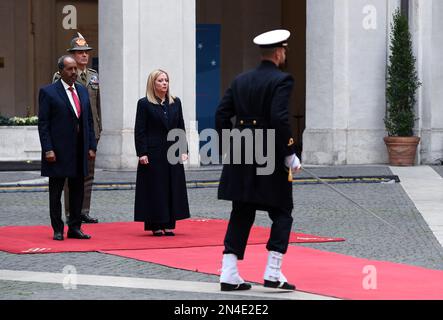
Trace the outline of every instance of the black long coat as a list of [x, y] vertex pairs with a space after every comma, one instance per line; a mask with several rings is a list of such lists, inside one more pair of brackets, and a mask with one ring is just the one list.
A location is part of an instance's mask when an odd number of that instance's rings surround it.
[[181, 101], [176, 97], [173, 104], [167, 106], [168, 114], [167, 120], [160, 105], [150, 103], [147, 98], [143, 98], [138, 101], [135, 128], [135, 146], [138, 157], [148, 156], [149, 165], [138, 165], [137, 173], [135, 203], [135, 221], [155, 223], [168, 223], [170, 219], [179, 220], [185, 219], [190, 217], [185, 176], [183, 164], [169, 164], [167, 157], [168, 148], [176, 142], [167, 142], [167, 135], [171, 129], [180, 129], [185, 130]]
[[[74, 177], [78, 176], [78, 168], [82, 165], [84, 177], [88, 175], [88, 150], [97, 150], [92, 116], [89, 97], [87, 89], [80, 84], [75, 83], [75, 87], [81, 104], [81, 116], [79, 120], [75, 114], [61, 80], [40, 89], [39, 94], [39, 117], [38, 126], [42, 152], [41, 175], [48, 177]], [[50, 163], [45, 160], [45, 152], [54, 151], [56, 155], [56, 163]], [[82, 145], [82, 151], [79, 155], [77, 145]], [[82, 129], [82, 134], [77, 134], [77, 128]]]
[[[292, 189], [292, 183], [288, 181], [288, 171], [284, 164], [284, 157], [295, 153], [295, 148], [288, 117], [288, 106], [294, 84], [293, 76], [279, 70], [273, 62], [264, 60], [257, 68], [239, 76], [234, 80], [221, 101], [216, 113], [216, 127], [221, 138], [221, 129], [263, 129], [265, 138], [267, 129], [275, 129], [275, 171], [270, 175], [258, 175], [256, 170], [259, 166], [255, 160], [253, 164], [245, 164], [244, 159], [241, 164], [224, 164], [221, 179], [218, 191], [218, 198], [224, 200], [239, 201], [257, 205], [264, 208], [275, 207], [293, 208]], [[235, 118], [234, 122], [230, 119]]]

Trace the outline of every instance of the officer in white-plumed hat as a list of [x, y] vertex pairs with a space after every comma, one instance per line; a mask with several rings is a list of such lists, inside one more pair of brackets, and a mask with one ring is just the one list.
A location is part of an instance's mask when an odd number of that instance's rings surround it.
[[[216, 127], [220, 137], [223, 129], [251, 130], [254, 137], [258, 129], [262, 129], [264, 138], [268, 136], [267, 132], [272, 129], [275, 133], [274, 154], [275, 171], [268, 175], [257, 175], [258, 162], [255, 158], [252, 164], [247, 164], [244, 158], [241, 164], [224, 164], [218, 192], [218, 199], [232, 201], [232, 210], [225, 238], [220, 281], [222, 291], [247, 290], [252, 287], [240, 277], [237, 267], [237, 260], [243, 260], [250, 231], [254, 223], [256, 210], [267, 211], [272, 222], [271, 233], [267, 244], [268, 256], [267, 266], [264, 272], [264, 287], [295, 290], [295, 286], [289, 283], [281, 271], [283, 256], [287, 251], [293, 219], [291, 214], [293, 209], [292, 188], [292, 173], [298, 172], [301, 168], [299, 160], [295, 154], [295, 142], [290, 128], [288, 107], [294, 84], [294, 77], [278, 69], [286, 63], [286, 53], [290, 32], [286, 30], [275, 30], [258, 35], [253, 42], [260, 47], [262, 62], [257, 68], [237, 76], [226, 92], [219, 105], [216, 114]], [[242, 155], [248, 149], [243, 144]], [[230, 150], [232, 155], [234, 151], [232, 144]], [[235, 117], [235, 124], [230, 120]], [[268, 150], [268, 155], [273, 153]]]

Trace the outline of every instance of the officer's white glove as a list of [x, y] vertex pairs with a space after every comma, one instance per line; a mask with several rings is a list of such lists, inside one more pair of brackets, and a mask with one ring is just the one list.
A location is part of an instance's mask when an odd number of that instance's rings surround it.
[[290, 168], [292, 170], [299, 170], [301, 167], [301, 163], [298, 157], [294, 154], [291, 155], [286, 157], [285, 159], [285, 163], [286, 167]]

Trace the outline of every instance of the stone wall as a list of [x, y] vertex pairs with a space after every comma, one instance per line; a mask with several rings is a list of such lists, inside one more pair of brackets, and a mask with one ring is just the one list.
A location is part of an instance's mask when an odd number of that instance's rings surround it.
[[0, 161], [24, 161], [28, 160], [37, 161], [41, 161], [41, 149], [38, 131], [38, 126], [0, 126]]

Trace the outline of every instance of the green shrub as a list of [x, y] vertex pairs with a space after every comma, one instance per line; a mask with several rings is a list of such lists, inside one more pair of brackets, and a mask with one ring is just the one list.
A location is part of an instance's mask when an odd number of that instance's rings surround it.
[[37, 116], [27, 117], [22, 117], [24, 118], [18, 117], [7, 118], [5, 117], [0, 115], [0, 126], [33, 126], [38, 124], [38, 118]]
[[9, 125], [9, 118], [3, 117], [1, 114], [0, 117], [0, 126], [5, 126]]
[[391, 48], [391, 53], [389, 60], [386, 94], [387, 104], [386, 118], [384, 120], [386, 129], [389, 136], [413, 136], [413, 132], [415, 121], [418, 120], [415, 115], [416, 91], [421, 86], [415, 66], [416, 60], [413, 54], [411, 36], [409, 30], [408, 19], [400, 13], [399, 9], [394, 15], [394, 20], [392, 26], [390, 50]]

